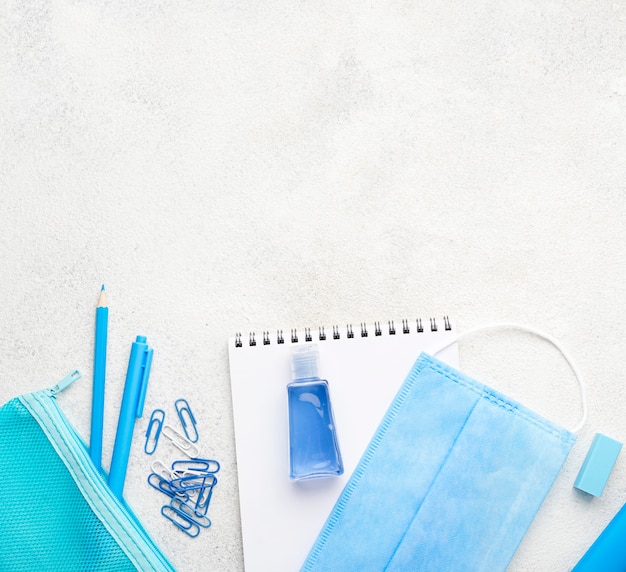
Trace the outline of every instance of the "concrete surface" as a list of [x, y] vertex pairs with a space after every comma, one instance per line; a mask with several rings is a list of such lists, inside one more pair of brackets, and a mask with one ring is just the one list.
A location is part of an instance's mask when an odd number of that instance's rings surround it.
[[[156, 349], [146, 411], [160, 405], [172, 416], [174, 399], [186, 397], [198, 418], [203, 450], [224, 465], [211, 509], [212, 527], [193, 540], [178, 532], [160, 515], [161, 498], [145, 484], [150, 462], [140, 447], [147, 419], [139, 421], [125, 495], [151, 534], [180, 571], [243, 569], [226, 340], [236, 332], [450, 315], [462, 330], [494, 321], [518, 321], [558, 337], [576, 360], [587, 383], [590, 413], [579, 440], [509, 568], [512, 572], [570, 569], [626, 499], [626, 461], [620, 456], [602, 498], [585, 497], [571, 487], [596, 431], [624, 442], [626, 283], [626, 6], [621, 2], [336, 2], [296, 3], [279, 0], [266, 3], [28, 0], [4, 2], [0, 9], [0, 401], [51, 385], [76, 366], [85, 378], [59, 397], [60, 406], [88, 441], [95, 306], [101, 282], [106, 285], [110, 309], [105, 458], [110, 459], [130, 344], [139, 333]], [[568, 427], [577, 422], [580, 402], [573, 376], [555, 350], [532, 335], [504, 331], [478, 335], [461, 343], [461, 368]]]

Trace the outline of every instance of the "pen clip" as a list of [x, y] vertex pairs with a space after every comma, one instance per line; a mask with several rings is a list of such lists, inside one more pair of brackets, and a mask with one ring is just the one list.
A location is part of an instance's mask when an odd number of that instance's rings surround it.
[[148, 383], [151, 367], [153, 355], [153, 349], [145, 347], [143, 358], [144, 362], [142, 366], [143, 370], [142, 374], [142, 378], [139, 395], [137, 406], [136, 417], [138, 418], [142, 417], [146, 396]]

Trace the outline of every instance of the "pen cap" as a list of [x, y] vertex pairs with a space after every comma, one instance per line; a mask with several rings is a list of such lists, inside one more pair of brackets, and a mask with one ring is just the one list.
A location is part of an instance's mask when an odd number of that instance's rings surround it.
[[622, 443], [598, 432], [595, 436], [574, 484], [576, 488], [594, 496], [601, 496], [622, 447]]
[[292, 380], [296, 380], [319, 379], [318, 373], [319, 357], [318, 349], [316, 345], [311, 345], [296, 348], [292, 352], [291, 358]]

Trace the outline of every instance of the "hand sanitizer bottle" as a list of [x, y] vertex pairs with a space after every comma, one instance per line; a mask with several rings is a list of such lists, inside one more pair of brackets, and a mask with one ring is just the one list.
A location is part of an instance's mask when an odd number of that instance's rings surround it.
[[292, 382], [287, 385], [289, 414], [289, 443], [290, 479], [296, 480], [343, 475], [343, 464], [337, 439], [334, 419], [329, 394], [328, 381], [318, 378], [318, 364], [319, 358], [317, 346], [309, 345], [295, 349], [292, 354]]

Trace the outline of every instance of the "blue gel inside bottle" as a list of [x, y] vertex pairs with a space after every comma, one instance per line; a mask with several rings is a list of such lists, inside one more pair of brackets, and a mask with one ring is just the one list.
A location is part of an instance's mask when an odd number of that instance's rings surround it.
[[297, 480], [343, 475], [343, 465], [337, 438], [333, 414], [330, 399], [328, 382], [317, 377], [317, 350], [314, 345], [296, 350], [292, 356], [293, 380], [288, 386], [290, 479]]

